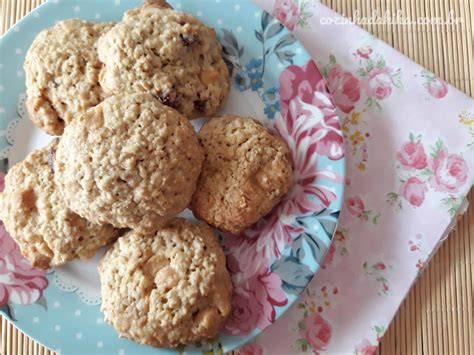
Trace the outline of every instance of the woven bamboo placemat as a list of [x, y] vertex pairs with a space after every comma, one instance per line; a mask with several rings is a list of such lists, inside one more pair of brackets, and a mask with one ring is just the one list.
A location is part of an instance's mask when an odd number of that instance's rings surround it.
[[[422, 355], [463, 355], [474, 354], [473, 298], [474, 294], [474, 190], [468, 197], [471, 206], [439, 250], [409, 294], [384, 337], [378, 351], [379, 355]], [[367, 30], [469, 95], [474, 97], [474, 1], [468, 0], [322, 0], [323, 3], [344, 15], [366, 17], [372, 15], [375, 9], [381, 16], [388, 10], [392, 15], [401, 10], [404, 17], [413, 19], [422, 18], [448, 17], [451, 10], [453, 17], [462, 19], [454, 25], [438, 25], [430, 24], [402, 25], [379, 24], [362, 26]], [[54, 354], [21, 333], [6, 320], [2, 318], [0, 327], [2, 336], [0, 344], [1, 354], [7, 355], [28, 354]], [[0, 0], [0, 34], [2, 34], [19, 19], [46, 0]]]

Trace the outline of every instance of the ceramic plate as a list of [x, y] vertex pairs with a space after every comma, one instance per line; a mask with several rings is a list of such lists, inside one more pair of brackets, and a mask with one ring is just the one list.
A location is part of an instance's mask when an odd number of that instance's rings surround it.
[[[256, 225], [237, 236], [219, 235], [226, 251], [228, 267], [234, 284], [233, 311], [222, 332], [213, 340], [179, 349], [186, 352], [227, 352], [250, 340], [280, 317], [304, 289], [320, 266], [323, 257], [330, 244], [338, 219], [342, 201], [344, 174], [344, 152], [340, 122], [322, 76], [308, 54], [287, 29], [248, 0], [207, 0], [170, 2], [176, 9], [190, 12], [208, 25], [215, 27], [222, 45], [225, 58], [232, 73], [232, 88], [230, 97], [222, 112], [256, 117], [270, 130], [286, 141], [293, 155], [295, 184], [285, 200]], [[78, 353], [171, 353], [170, 349], [156, 349], [119, 338], [112, 327], [104, 323], [100, 308], [100, 291], [96, 265], [103, 251], [89, 262], [76, 262], [46, 271], [31, 268], [21, 256], [17, 247], [0, 224], [0, 310], [27, 334], [50, 348], [67, 354]], [[119, 21], [125, 10], [141, 5], [139, 0], [50, 0], [25, 17], [1, 38], [0, 79], [0, 169], [4, 171], [21, 160], [30, 152], [47, 144], [51, 139], [32, 124], [26, 115], [23, 63], [26, 52], [38, 32], [60, 20], [77, 17], [93, 21]], [[0, 173], [0, 186], [2, 190], [4, 173]], [[203, 120], [197, 120], [192, 123], [198, 128]]]

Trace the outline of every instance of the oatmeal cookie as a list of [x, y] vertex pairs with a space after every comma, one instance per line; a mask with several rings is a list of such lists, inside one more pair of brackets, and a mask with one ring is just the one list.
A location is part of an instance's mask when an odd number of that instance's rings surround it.
[[26, 75], [27, 100], [26, 105], [30, 119], [39, 127], [47, 133], [53, 135], [61, 135], [65, 126], [79, 114], [102, 101], [104, 97], [103, 91], [99, 84], [99, 75], [102, 65], [98, 58], [97, 51], [97, 39], [114, 25], [110, 23], [93, 23], [75, 19], [60, 22], [54, 26], [41, 32], [34, 40], [25, 58], [24, 68]]
[[196, 216], [217, 228], [235, 234], [254, 223], [272, 209], [290, 189], [293, 181], [292, 174], [292, 161], [289, 149], [281, 139], [271, 134], [258, 122], [251, 118], [228, 115], [213, 119], [204, 125], [199, 133], [199, 137], [204, 151], [205, 157], [200, 178], [192, 200], [192, 210]]
[[188, 206], [196, 185], [203, 159], [203, 154], [193, 127], [185, 117], [173, 109], [162, 104], [150, 94], [132, 94], [110, 97], [75, 120], [66, 127], [57, 151], [55, 163], [55, 181], [71, 209], [88, 220], [98, 223], [109, 223], [118, 228], [132, 228], [144, 232], [150, 232], [162, 225]]
[[53, 163], [57, 142], [53, 141], [49, 146], [31, 153], [25, 160], [11, 168], [5, 178], [5, 189], [0, 195], [0, 214], [7, 230], [19, 246], [22, 253], [29, 262], [35, 267], [46, 268], [63, 264], [68, 261], [76, 259], [87, 259], [93, 256], [99, 248], [113, 241], [118, 234], [118, 230], [109, 225], [99, 225], [90, 222], [71, 211], [56, 188], [53, 177], [54, 173]]
[[193, 118], [213, 115], [228, 95], [230, 86], [228, 70], [221, 56], [221, 46], [217, 40], [215, 30], [208, 27], [191, 15], [173, 10], [164, 1], [150, 0], [143, 6], [126, 12], [122, 21], [99, 39], [98, 46], [99, 59], [105, 64], [100, 76], [100, 82], [105, 91], [110, 94], [117, 94], [125, 92], [142, 92], [154, 94], [163, 103], [174, 108], [189, 118]]
[[101, 309], [105, 315], [105, 320], [115, 328], [121, 337], [125, 337], [141, 343], [159, 347], [176, 346], [214, 337], [231, 311], [232, 286], [226, 266], [225, 254], [209, 227], [203, 224], [195, 225], [183, 219], [174, 219], [161, 229], [151, 234], [140, 234], [132, 230], [121, 238], [104, 256], [99, 265], [102, 295]]

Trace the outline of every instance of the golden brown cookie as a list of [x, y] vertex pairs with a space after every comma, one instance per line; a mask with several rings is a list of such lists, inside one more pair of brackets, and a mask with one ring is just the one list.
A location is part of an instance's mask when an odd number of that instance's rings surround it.
[[121, 337], [125, 337], [141, 343], [159, 347], [176, 346], [214, 337], [231, 311], [232, 287], [223, 250], [209, 227], [203, 224], [196, 225], [182, 219], [175, 219], [154, 233], [145, 235], [132, 231], [121, 237], [102, 259], [99, 266], [99, 272], [101, 280], [102, 300], [101, 309], [104, 313], [106, 321], [114, 327]]
[[83, 217], [98, 223], [109, 223], [119, 228], [131, 228], [146, 232], [155, 230], [188, 206], [196, 185], [203, 159], [203, 155], [194, 129], [188, 120], [178, 112], [171, 108], [162, 104], [150, 94], [132, 94], [110, 97], [75, 120], [66, 127], [57, 151], [55, 163], [55, 180], [70, 208]]
[[22, 253], [29, 262], [35, 267], [46, 268], [63, 264], [68, 261], [76, 259], [87, 259], [93, 256], [99, 248], [109, 243], [118, 235], [118, 231], [110, 225], [97, 225], [86, 220], [70, 210], [56, 188], [53, 177], [54, 173], [53, 162], [57, 142], [53, 141], [49, 146], [31, 153], [25, 160], [11, 168], [5, 178], [5, 189], [0, 195], [0, 214], [7, 230], [19, 246]]
[[39, 127], [49, 134], [54, 135], [61, 135], [65, 126], [79, 114], [103, 100], [104, 94], [99, 84], [99, 75], [102, 65], [97, 56], [97, 39], [114, 25], [110, 23], [93, 23], [75, 19], [60, 22], [54, 26], [39, 33], [33, 42], [25, 58], [24, 68], [26, 75], [27, 100], [26, 105], [30, 119]]
[[174, 108], [189, 118], [213, 115], [228, 95], [230, 86], [228, 70], [221, 56], [221, 46], [217, 40], [215, 30], [208, 27], [191, 15], [173, 10], [163, 1], [149, 1], [143, 6], [126, 12], [122, 21], [100, 38], [98, 46], [99, 59], [105, 64], [99, 81], [108, 94], [120, 94], [126, 92], [144, 92], [153, 94], [165, 104]]
[[198, 135], [203, 148], [205, 157], [200, 178], [192, 200], [192, 209], [195, 215], [218, 229], [236, 234], [256, 222], [260, 218], [268, 213], [282, 198], [292, 186], [292, 160], [288, 147], [281, 139], [271, 134], [258, 122], [251, 118], [227, 115], [222, 117], [213, 119], [204, 125]]

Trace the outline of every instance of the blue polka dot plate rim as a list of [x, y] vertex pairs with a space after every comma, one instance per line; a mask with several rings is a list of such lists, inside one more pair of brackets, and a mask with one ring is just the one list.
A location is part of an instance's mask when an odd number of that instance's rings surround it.
[[[340, 121], [323, 77], [307, 52], [285, 27], [249, 0], [182, 0], [169, 2], [176, 10], [189, 12], [208, 25], [215, 28], [222, 46], [223, 55], [231, 73], [231, 93], [220, 114], [226, 113], [254, 117], [286, 142], [291, 152], [294, 165], [294, 185], [282, 202], [256, 224], [238, 235], [231, 236], [216, 232], [222, 241], [234, 288], [231, 315], [216, 338], [176, 349], [157, 349], [119, 338], [113, 328], [104, 321], [100, 308], [101, 298], [97, 264], [104, 250], [87, 262], [75, 262], [45, 271], [32, 268], [26, 261], [0, 221], [0, 311], [29, 336], [51, 349], [64, 354], [135, 354], [210, 353], [221, 354], [235, 349], [258, 336], [263, 330], [274, 323], [293, 304], [323, 263], [324, 254], [329, 250], [338, 221], [343, 199], [345, 173], [343, 136]], [[39, 32], [61, 20], [75, 18], [92, 21], [119, 21], [126, 10], [142, 5], [140, 0], [51, 0], [32, 11], [0, 38], [0, 172], [0, 190], [3, 189], [5, 173], [8, 167], [24, 159], [28, 153], [46, 145], [52, 138], [35, 127], [28, 118], [25, 107], [25, 77], [22, 67], [27, 50]], [[204, 119], [193, 120], [194, 128], [199, 129]], [[192, 219], [191, 213], [187, 211], [182, 215]]]

